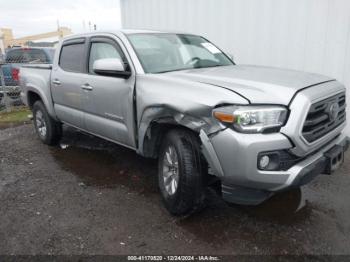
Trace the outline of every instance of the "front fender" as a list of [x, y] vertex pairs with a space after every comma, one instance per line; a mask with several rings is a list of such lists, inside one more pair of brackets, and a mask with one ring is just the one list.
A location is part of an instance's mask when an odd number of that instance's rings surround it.
[[203, 130], [208, 133], [212, 133], [222, 129], [224, 127], [213, 121], [212, 117], [200, 117], [194, 116], [189, 113], [185, 112], [181, 112], [173, 108], [165, 106], [155, 106], [148, 108], [143, 112], [139, 126], [138, 139], [139, 142], [138, 153], [142, 155], [146, 155], [144, 151], [144, 146], [146, 138], [151, 136], [150, 132], [153, 124], [155, 123], [160, 124], [166, 124], [175, 126], [184, 127], [193, 131], [199, 134], [200, 131]]

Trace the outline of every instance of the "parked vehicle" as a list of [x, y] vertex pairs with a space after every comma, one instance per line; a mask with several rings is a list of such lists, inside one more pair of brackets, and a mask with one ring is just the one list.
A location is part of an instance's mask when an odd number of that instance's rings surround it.
[[[24, 48], [16, 47], [7, 50], [6, 52], [4, 62], [3, 60], [0, 66], [0, 85], [4, 87], [0, 91], [0, 101], [1, 101], [5, 91], [9, 98], [13, 101], [12, 103], [20, 102], [20, 90], [18, 86], [19, 72], [21, 66], [28, 64], [41, 64], [43, 63], [48, 64], [52, 64], [52, 60], [54, 55], [54, 49], [50, 48]], [[3, 75], [3, 81], [1, 78]]]
[[52, 64], [52, 60], [54, 55], [54, 49], [50, 48], [13, 48], [6, 51], [5, 58], [5, 65], [2, 66], [2, 70], [4, 75], [5, 86], [18, 86], [18, 75], [20, 67], [26, 64], [41, 64], [43, 63], [48, 64]]
[[21, 69], [20, 78], [23, 100], [33, 111], [35, 129], [39, 137], [44, 143], [52, 145], [58, 142], [62, 135], [62, 123], [66, 124], [132, 149], [144, 157], [158, 158], [159, 188], [166, 207], [173, 215], [183, 215], [203, 207], [206, 186], [220, 181], [223, 199], [232, 203], [254, 205], [261, 203], [276, 193], [305, 184], [320, 174], [331, 174], [344, 162], [344, 153], [348, 148], [348, 139], [342, 132], [346, 124], [346, 104], [345, 87], [335, 79], [320, 75], [268, 67], [236, 65], [224, 52], [203, 37], [195, 35], [128, 30], [114, 33], [93, 33], [67, 37], [62, 41], [55, 56], [53, 65], [26, 66]]

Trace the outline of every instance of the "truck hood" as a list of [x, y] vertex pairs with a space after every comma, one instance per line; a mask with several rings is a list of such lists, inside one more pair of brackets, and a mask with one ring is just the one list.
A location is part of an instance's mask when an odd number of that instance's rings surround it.
[[275, 104], [288, 105], [296, 92], [302, 89], [330, 81], [333, 81], [334, 79], [321, 75], [290, 70], [259, 66], [249, 66], [243, 65], [239, 66], [226, 66], [201, 69], [195, 69], [180, 71], [165, 73], [164, 76], [171, 78], [180, 78], [184, 80], [215, 86], [219, 88], [225, 88], [237, 93], [246, 99], [251, 103]]

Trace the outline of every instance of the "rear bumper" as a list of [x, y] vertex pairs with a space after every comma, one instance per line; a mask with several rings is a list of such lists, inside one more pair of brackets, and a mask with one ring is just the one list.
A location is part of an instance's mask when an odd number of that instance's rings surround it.
[[230, 129], [227, 129], [214, 135], [210, 138], [202, 131], [200, 136], [203, 144], [203, 152], [214, 174], [222, 181], [223, 189], [223, 196], [227, 201], [243, 204], [258, 204], [276, 192], [285, 190], [289, 188], [306, 184], [318, 175], [324, 173], [327, 163], [325, 153], [337, 144], [348, 150], [349, 140], [345, 135], [340, 134], [330, 142], [319, 149], [285, 171], [263, 171], [258, 169], [257, 164], [257, 160], [259, 153], [267, 151], [282, 150], [290, 150], [293, 146], [288, 138], [284, 135], [279, 133], [273, 134], [244, 134], [238, 133]]

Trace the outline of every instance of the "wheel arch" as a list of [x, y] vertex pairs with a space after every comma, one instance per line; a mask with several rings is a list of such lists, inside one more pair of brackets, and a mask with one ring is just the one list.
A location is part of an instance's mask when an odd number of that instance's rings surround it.
[[31, 110], [36, 101], [42, 101], [48, 112], [50, 116], [56, 120], [57, 120], [57, 118], [53, 108], [53, 103], [51, 99], [51, 97], [50, 93], [48, 98], [44, 91], [42, 91], [38, 88], [27, 86], [26, 99], [27, 104]]
[[38, 101], [42, 101], [43, 103], [43, 100], [40, 95], [36, 92], [30, 90], [30, 91], [27, 92], [27, 103], [29, 108], [32, 109], [35, 102]]

